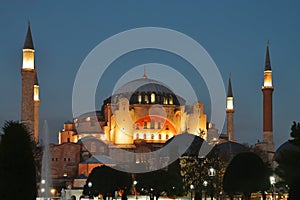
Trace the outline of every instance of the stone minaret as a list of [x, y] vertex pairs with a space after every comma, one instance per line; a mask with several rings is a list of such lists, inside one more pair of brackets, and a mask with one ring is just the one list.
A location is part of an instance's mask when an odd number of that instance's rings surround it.
[[233, 122], [234, 104], [232, 90], [231, 82], [231, 78], [229, 77], [228, 87], [227, 96], [226, 106], [227, 120], [227, 132], [228, 140], [230, 141], [234, 141], [233, 123]]
[[269, 47], [268, 43], [267, 41], [266, 52], [266, 56], [264, 74], [264, 83], [262, 87], [263, 97], [263, 141], [266, 145], [266, 147], [265, 151], [267, 152], [269, 161], [272, 159], [274, 152], [273, 130], [272, 117], [272, 95], [274, 88], [272, 82], [272, 71], [270, 62]]
[[40, 104], [39, 93], [39, 86], [38, 82], [37, 73], [35, 73], [34, 91], [34, 137], [36, 142], [38, 143], [39, 141], [39, 108]]
[[37, 76], [35, 67], [34, 54], [35, 50], [34, 49], [31, 32], [30, 25], [28, 22], [28, 28], [23, 49], [23, 62], [21, 71], [22, 81], [22, 97], [21, 116], [21, 120], [26, 126], [32, 135], [35, 141], [38, 143], [38, 137], [39, 115], [39, 96], [38, 98], [39, 88], [37, 82]]

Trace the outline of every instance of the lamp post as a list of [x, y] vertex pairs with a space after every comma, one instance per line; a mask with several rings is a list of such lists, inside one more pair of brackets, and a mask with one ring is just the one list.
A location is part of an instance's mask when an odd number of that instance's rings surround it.
[[138, 182], [135, 180], [134, 179], [133, 184], [134, 188], [132, 189], [134, 189], [135, 197], [137, 200], [137, 195], [136, 186]]
[[194, 188], [194, 185], [192, 184], [190, 185], [191, 195], [191, 200], [193, 199], [192, 193]]
[[92, 194], [91, 193], [91, 189], [93, 185], [91, 181], [89, 181], [88, 183], [89, 193], [88, 191], [89, 195], [89, 200], [91, 198]]
[[275, 185], [276, 181], [274, 176], [270, 176], [269, 179], [270, 179], [270, 183], [272, 188], [272, 199], [275, 199]]
[[208, 169], [208, 174], [211, 180], [210, 185], [210, 192], [211, 200], [213, 200], [214, 193], [213, 190], [213, 179], [216, 173], [215, 169], [212, 167], [210, 167], [209, 171]]
[[204, 194], [205, 200], [206, 200], [206, 193], [208, 182], [205, 180], [203, 183], [204, 189], [205, 187]]

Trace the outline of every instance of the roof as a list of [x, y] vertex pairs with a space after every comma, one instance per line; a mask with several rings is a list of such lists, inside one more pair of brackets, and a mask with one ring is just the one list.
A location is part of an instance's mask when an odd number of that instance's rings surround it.
[[96, 155], [92, 156], [86, 160], [80, 163], [85, 163], [90, 164], [94, 163], [109, 164], [114, 164], [114, 165], [118, 164], [118, 162], [107, 156], [103, 155]]
[[30, 23], [28, 23], [28, 28], [24, 44], [23, 49], [33, 49], [34, 51], [34, 47], [32, 37], [30, 26]]
[[300, 156], [299, 158], [300, 152], [300, 141], [298, 140], [289, 140], [281, 145], [276, 151], [275, 154], [275, 160], [279, 163], [283, 163], [296, 164], [299, 166], [300, 166]]
[[104, 103], [116, 103], [118, 102], [120, 98], [124, 97], [130, 100], [130, 104], [134, 104], [138, 103], [138, 95], [142, 94], [142, 95], [154, 93], [156, 96], [155, 100], [156, 99], [153, 103], [158, 104], [162, 103], [164, 98], [168, 98], [172, 97], [173, 104], [176, 105], [183, 105], [185, 104], [185, 100], [181, 97], [177, 95], [165, 84], [161, 82], [152, 79], [148, 79], [144, 74], [144, 77], [139, 79], [134, 80], [127, 83], [122, 86], [115, 91], [113, 96], [107, 99]]
[[216, 154], [221, 157], [224, 161], [229, 161], [236, 155], [240, 153], [249, 151], [247, 147], [237, 142], [229, 141], [219, 144], [215, 145], [211, 152], [209, 153], [211, 156], [215, 156]]

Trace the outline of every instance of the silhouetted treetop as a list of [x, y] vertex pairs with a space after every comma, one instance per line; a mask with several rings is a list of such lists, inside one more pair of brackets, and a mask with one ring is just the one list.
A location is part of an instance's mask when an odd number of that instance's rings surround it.
[[290, 135], [292, 135], [290, 136], [296, 139], [300, 139], [300, 123], [298, 122], [297, 124], [294, 120], [292, 127], [291, 125], [291, 131], [292, 131]]

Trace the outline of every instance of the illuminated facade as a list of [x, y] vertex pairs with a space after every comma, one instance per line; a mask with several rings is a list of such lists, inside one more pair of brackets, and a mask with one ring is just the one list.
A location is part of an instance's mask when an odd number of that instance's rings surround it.
[[131, 81], [123, 86], [113, 95], [105, 100], [101, 110], [94, 113], [87, 113], [76, 118], [71, 122], [66, 123], [63, 130], [59, 132], [59, 142], [76, 142], [85, 137], [92, 136], [97, 138], [107, 143], [123, 148], [129, 148], [134, 150], [136, 146], [136, 142], [142, 140], [149, 144], [153, 144], [157, 147], [161, 147], [168, 139], [183, 132], [187, 132], [201, 137], [207, 139], [207, 129], [206, 127], [207, 121], [203, 103], [197, 102], [191, 106], [185, 105], [185, 100], [181, 97], [175, 94], [166, 86], [162, 83], [155, 80], [148, 79], [145, 74], [143, 78]]
[[21, 120], [26, 126], [31, 133], [36, 143], [40, 142], [39, 141], [39, 106], [40, 102], [39, 95], [39, 86], [37, 76], [37, 72], [35, 68], [34, 54], [35, 52], [31, 33], [30, 24], [28, 24], [28, 28], [26, 37], [23, 49], [23, 63], [21, 71], [22, 79], [22, 95], [21, 116]]

